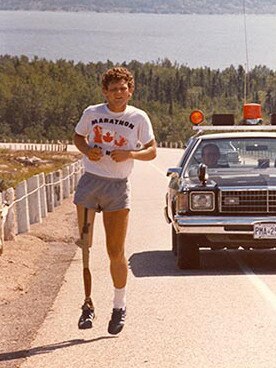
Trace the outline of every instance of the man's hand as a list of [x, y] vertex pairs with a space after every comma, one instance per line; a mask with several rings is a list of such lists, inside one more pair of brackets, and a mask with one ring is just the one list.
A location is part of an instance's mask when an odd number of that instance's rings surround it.
[[87, 139], [87, 137], [75, 133], [74, 136], [74, 142], [79, 151], [83, 154], [88, 157], [89, 160], [94, 161], [99, 161], [103, 155], [102, 150], [98, 147], [89, 147]]
[[145, 144], [143, 148], [139, 150], [115, 150], [111, 152], [111, 158], [116, 162], [121, 162], [125, 161], [129, 159], [135, 159], [145, 161], [153, 160], [156, 156], [156, 142], [154, 139], [152, 140], [146, 144]]
[[98, 147], [94, 147], [96, 148], [89, 148], [87, 154], [86, 152], [86, 156], [90, 159], [88, 160], [95, 161], [99, 161], [103, 155], [102, 150]]
[[131, 158], [132, 158], [131, 151], [125, 150], [113, 150], [110, 155], [112, 159], [116, 162], [122, 162], [127, 160]]

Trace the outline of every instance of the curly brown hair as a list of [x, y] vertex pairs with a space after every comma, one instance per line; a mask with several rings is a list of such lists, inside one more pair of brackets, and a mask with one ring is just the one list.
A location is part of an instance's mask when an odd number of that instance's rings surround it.
[[122, 80], [122, 79], [126, 81], [130, 89], [134, 89], [134, 78], [132, 74], [129, 70], [124, 67], [115, 67], [110, 69], [109, 69], [103, 74], [102, 79], [102, 86], [104, 89], [108, 89], [108, 85], [112, 82], [116, 82]]

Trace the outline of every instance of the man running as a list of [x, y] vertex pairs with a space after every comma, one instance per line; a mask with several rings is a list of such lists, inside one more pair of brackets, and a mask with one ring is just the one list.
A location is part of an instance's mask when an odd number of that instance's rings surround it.
[[128, 104], [134, 90], [134, 79], [132, 75], [126, 68], [116, 67], [106, 71], [102, 77], [102, 92], [106, 102], [101, 104], [89, 106], [84, 111], [82, 116], [75, 129], [74, 144], [84, 155], [83, 159], [85, 171], [78, 184], [74, 199], [77, 209], [79, 230], [81, 239], [76, 243], [82, 247], [83, 255], [83, 273], [85, 296], [82, 312], [78, 325], [80, 329], [91, 328], [94, 317], [94, 307], [91, 297], [92, 288], [91, 275], [89, 268], [89, 249], [92, 245], [93, 231], [93, 225], [96, 212], [103, 211], [103, 220], [106, 238], [106, 245], [110, 263], [110, 270], [114, 288], [113, 311], [108, 326], [108, 333], [117, 335], [123, 328], [126, 315], [126, 289], [128, 266], [124, 248], [129, 216], [130, 204], [130, 184], [128, 178], [133, 167], [134, 160], [150, 161], [156, 157], [156, 144], [150, 120], [145, 112]]

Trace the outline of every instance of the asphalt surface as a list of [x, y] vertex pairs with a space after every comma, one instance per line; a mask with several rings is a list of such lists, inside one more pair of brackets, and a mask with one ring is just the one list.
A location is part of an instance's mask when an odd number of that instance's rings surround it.
[[201, 257], [203, 266], [200, 271], [181, 271], [176, 268], [176, 261], [171, 251], [170, 227], [165, 221], [163, 213], [164, 199], [167, 185], [166, 168], [176, 165], [182, 150], [163, 149], [158, 149], [158, 157], [152, 162], [136, 162], [134, 171], [131, 177], [133, 194], [132, 199], [133, 204], [127, 241], [127, 254], [129, 261], [129, 272], [127, 302], [127, 318], [124, 330], [116, 337], [107, 334], [107, 327], [111, 312], [113, 293], [104, 241], [104, 236], [101, 215], [97, 216], [91, 262], [93, 277], [93, 288], [96, 316], [93, 329], [81, 331], [76, 328], [83, 296], [83, 291], [81, 275], [81, 253], [78, 251], [65, 276], [64, 282], [56, 299], [37, 335], [29, 352], [29, 356], [20, 368], [70, 368], [74, 367], [119, 368], [154, 368], [158, 367], [217, 368], [276, 368], [276, 278], [275, 271], [276, 251], [243, 252], [238, 250], [232, 251], [220, 251], [202, 250]]

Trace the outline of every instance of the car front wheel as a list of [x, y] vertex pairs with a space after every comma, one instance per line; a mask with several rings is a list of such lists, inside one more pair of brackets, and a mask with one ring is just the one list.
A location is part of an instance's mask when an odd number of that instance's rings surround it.
[[200, 268], [200, 259], [199, 246], [197, 242], [197, 238], [194, 236], [189, 235], [185, 234], [177, 234], [177, 265], [179, 269], [196, 269]]

